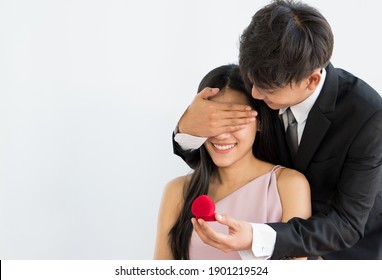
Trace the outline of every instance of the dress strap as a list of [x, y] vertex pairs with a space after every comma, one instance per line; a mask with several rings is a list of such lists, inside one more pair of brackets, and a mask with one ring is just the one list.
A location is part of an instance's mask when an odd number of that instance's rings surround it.
[[271, 172], [276, 172], [277, 170], [285, 168], [285, 167], [280, 165], [276, 165], [272, 168]]

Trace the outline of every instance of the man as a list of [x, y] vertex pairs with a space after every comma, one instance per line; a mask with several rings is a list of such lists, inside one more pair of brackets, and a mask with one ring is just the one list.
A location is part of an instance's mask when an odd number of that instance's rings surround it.
[[[257, 12], [241, 38], [239, 60], [241, 72], [254, 98], [262, 100], [279, 114], [275, 121], [280, 161], [282, 165], [296, 169], [306, 175], [311, 187], [313, 215], [309, 220], [295, 218], [286, 223], [277, 223], [265, 225], [252, 224], [252, 232], [243, 232], [241, 225], [246, 222], [217, 214], [218, 221], [230, 227], [230, 235], [217, 235], [202, 221], [194, 227], [204, 242], [225, 251], [241, 250], [242, 255], [253, 253], [255, 258], [269, 258], [275, 259], [307, 256], [316, 257], [321, 256], [325, 259], [382, 259], [382, 97], [362, 80], [341, 69], [334, 68], [330, 61], [333, 48], [333, 37], [330, 26], [322, 15], [314, 8], [302, 3], [289, 1], [274, 1]], [[216, 93], [216, 89], [206, 89], [197, 96], [181, 118], [173, 143], [175, 153], [179, 155], [192, 167], [198, 160], [194, 151], [201, 145], [206, 137], [227, 133], [240, 129], [245, 124], [254, 120], [256, 113], [237, 105], [225, 106], [208, 101], [208, 97]], [[242, 243], [242, 235], [253, 234], [252, 244]], [[197, 112], [202, 108], [211, 113], [202, 115]], [[186, 140], [193, 136], [191, 145], [184, 142], [186, 133]]]

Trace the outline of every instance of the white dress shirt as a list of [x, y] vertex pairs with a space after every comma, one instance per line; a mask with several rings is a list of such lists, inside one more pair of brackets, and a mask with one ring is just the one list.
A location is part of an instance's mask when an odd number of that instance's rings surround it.
[[[322, 69], [321, 78], [320, 82], [315, 91], [306, 99], [302, 102], [292, 106], [290, 106], [290, 108], [298, 124], [297, 128], [298, 138], [298, 144], [301, 144], [300, 143], [305, 126], [308, 115], [310, 111], [318, 97], [323, 85], [324, 81], [325, 81], [326, 73], [325, 69]], [[288, 123], [287, 117], [284, 113], [287, 109], [288, 108], [283, 108], [279, 110], [279, 115], [282, 115], [282, 119], [283, 119], [285, 130], [286, 130]]]
[[[273, 253], [276, 240], [276, 234], [275, 230], [266, 224], [262, 224], [252, 223], [253, 235], [252, 249], [241, 251], [239, 251], [241, 258], [245, 260], [256, 259], [269, 259]], [[298, 144], [300, 144], [308, 115], [310, 111], [317, 99], [320, 93], [326, 77], [326, 72], [324, 68], [322, 70], [320, 82], [315, 91], [306, 99], [298, 104], [291, 106], [290, 108], [298, 124], [297, 128], [298, 138]], [[204, 143], [207, 138], [194, 136], [178, 132], [176, 127], [174, 140], [180, 145], [182, 149], [187, 150], [198, 149]], [[283, 108], [279, 110], [279, 115], [282, 115], [285, 129], [287, 128], [287, 119], [286, 114], [283, 114], [287, 108]]]

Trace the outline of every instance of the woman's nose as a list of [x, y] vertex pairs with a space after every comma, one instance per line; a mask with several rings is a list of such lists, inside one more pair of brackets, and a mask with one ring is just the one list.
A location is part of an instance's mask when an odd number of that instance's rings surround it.
[[230, 133], [223, 133], [214, 137], [215, 138], [219, 140], [224, 140], [229, 138], [230, 137]]

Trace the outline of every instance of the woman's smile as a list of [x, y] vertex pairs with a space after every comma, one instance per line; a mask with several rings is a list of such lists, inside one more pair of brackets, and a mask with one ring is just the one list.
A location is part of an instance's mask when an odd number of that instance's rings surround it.
[[237, 144], [238, 143], [224, 144], [226, 143], [222, 144], [211, 143], [215, 152], [220, 153], [227, 153], [231, 151]]

